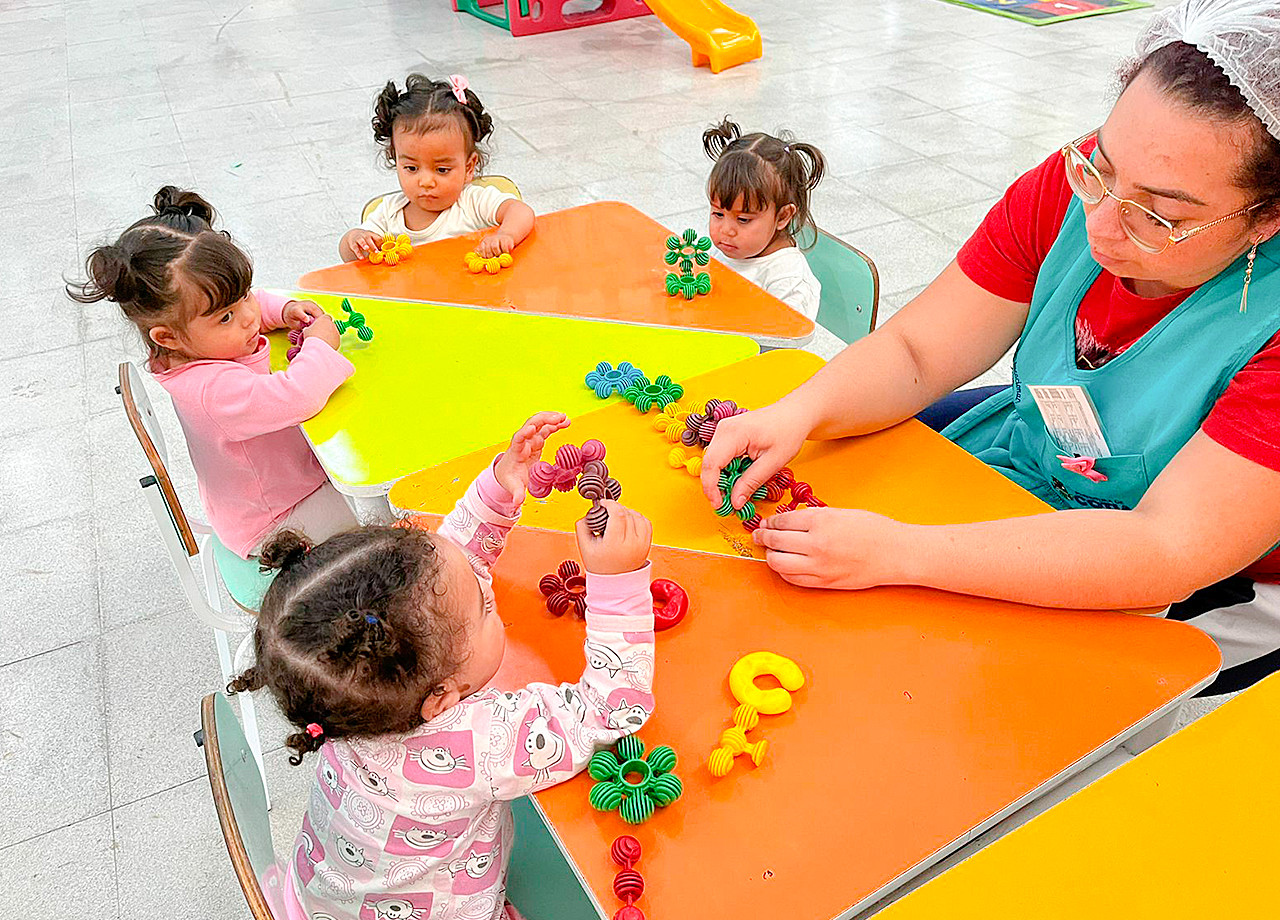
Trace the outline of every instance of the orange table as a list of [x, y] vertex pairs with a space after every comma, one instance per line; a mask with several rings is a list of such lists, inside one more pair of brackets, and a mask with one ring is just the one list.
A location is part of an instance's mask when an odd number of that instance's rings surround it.
[[[585, 774], [536, 796], [554, 835], [607, 918], [616, 909], [608, 847], [617, 834], [633, 832], [643, 844], [644, 910], [649, 917], [825, 920], [866, 905], [986, 827], [1160, 718], [1212, 678], [1219, 664], [1217, 648], [1203, 633], [1182, 623], [1112, 613], [1047, 610], [906, 587], [831, 593], [790, 587], [756, 561], [655, 547], [652, 573], [681, 582], [693, 598], [691, 612], [680, 626], [658, 635], [655, 690], [658, 709], [639, 735], [649, 744], [666, 743], [678, 750], [685, 795], [645, 824], [631, 829], [616, 814], [596, 812], [586, 802], [591, 780]], [[508, 653], [497, 685], [511, 688], [532, 680], [571, 681], [583, 671], [582, 624], [545, 613], [537, 579], [577, 553], [572, 535], [522, 528], [515, 529], [494, 574], [498, 608], [508, 626]], [[768, 738], [772, 747], [760, 768], [739, 763], [726, 779], [714, 780], [704, 764], [734, 706], [725, 677], [739, 655], [764, 648], [795, 658], [809, 678], [790, 713], [765, 717], [752, 736]]]
[[[912, 421], [864, 438], [808, 443], [791, 465], [799, 478], [811, 483], [819, 497], [834, 506], [865, 508], [915, 523], [957, 523], [1048, 512], [1050, 507], [918, 422]], [[623, 501], [651, 518], [656, 543], [703, 551], [764, 558], [737, 520], [717, 517], [702, 495], [699, 479], [667, 465], [667, 455], [674, 446], [652, 427], [654, 412], [642, 417], [633, 407], [613, 397], [616, 404], [575, 418], [569, 428], [552, 439], [544, 454], [549, 458], [561, 443], [597, 438], [607, 445], [610, 470], [623, 486]], [[690, 407], [711, 397], [731, 398], [750, 408], [768, 404], [798, 385], [822, 366], [822, 359], [805, 351], [781, 350], [754, 356], [683, 381], [688, 395], [680, 403]], [[395, 509], [446, 514], [470, 482], [504, 445], [496, 444], [404, 478], [393, 486], [388, 499]], [[525, 525], [568, 532], [587, 506], [576, 494], [554, 492], [546, 500], [527, 499], [523, 519]]]
[[298, 286], [309, 291], [459, 304], [625, 322], [739, 333], [771, 346], [802, 346], [813, 334], [814, 323], [714, 259], [704, 270], [712, 276], [713, 292], [690, 301], [666, 295], [664, 280], [669, 268], [662, 262], [669, 231], [631, 206], [616, 202], [601, 202], [538, 216], [535, 231], [515, 252], [515, 265], [494, 275], [468, 273], [462, 255], [473, 249], [480, 233], [419, 246], [408, 262], [392, 267], [355, 261], [303, 274]]

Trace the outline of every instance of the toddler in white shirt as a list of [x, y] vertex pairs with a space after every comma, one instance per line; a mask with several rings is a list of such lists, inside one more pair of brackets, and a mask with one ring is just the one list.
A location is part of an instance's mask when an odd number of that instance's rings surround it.
[[743, 135], [738, 125], [726, 119], [703, 133], [703, 149], [715, 162], [707, 186], [710, 208], [709, 235], [722, 262], [810, 319], [816, 319], [822, 289], [796, 242], [796, 236], [804, 227], [817, 232], [809, 206], [810, 193], [825, 174], [825, 159], [818, 149], [809, 144], [781, 139], [762, 133]]
[[390, 81], [376, 98], [373, 128], [387, 165], [395, 169], [402, 191], [387, 195], [361, 225], [348, 231], [340, 240], [339, 251], [344, 262], [360, 259], [379, 248], [385, 235], [407, 234], [413, 246], [490, 228], [475, 249], [484, 258], [510, 252], [526, 238], [534, 225], [534, 211], [514, 195], [491, 187], [469, 184], [483, 169], [487, 155], [481, 146], [493, 131], [492, 119], [462, 76], [454, 75], [447, 81], [434, 81], [420, 74], [410, 74], [402, 92]]

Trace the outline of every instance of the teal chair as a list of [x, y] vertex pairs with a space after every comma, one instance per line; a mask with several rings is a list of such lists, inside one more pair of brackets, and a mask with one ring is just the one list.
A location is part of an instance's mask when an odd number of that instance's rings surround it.
[[[139, 480], [144, 496], [152, 512], [183, 591], [197, 618], [213, 630], [224, 683], [245, 666], [251, 633], [232, 656], [228, 634], [242, 632], [250, 625], [243, 615], [223, 612], [219, 585], [225, 585], [228, 594], [243, 613], [255, 614], [272, 577], [261, 573], [256, 560], [244, 560], [223, 546], [208, 524], [186, 515], [167, 470], [167, 451], [161, 429], [136, 367], [130, 361], [119, 364], [119, 381], [116, 392], [120, 395], [126, 416], [152, 472]], [[250, 693], [241, 695], [241, 707], [256, 762], [261, 769], [262, 759], [256, 714]]]
[[212, 693], [204, 697], [201, 707], [201, 730], [196, 737], [197, 744], [203, 747], [214, 805], [232, 866], [254, 920], [283, 920], [280, 871], [275, 859], [265, 786], [255, 758], [233, 709], [222, 693]]
[[846, 343], [850, 343], [866, 335], [875, 328], [878, 306], [879, 284], [878, 273], [872, 259], [859, 250], [836, 237], [819, 229], [816, 234], [802, 233], [797, 241], [822, 288], [817, 322]]

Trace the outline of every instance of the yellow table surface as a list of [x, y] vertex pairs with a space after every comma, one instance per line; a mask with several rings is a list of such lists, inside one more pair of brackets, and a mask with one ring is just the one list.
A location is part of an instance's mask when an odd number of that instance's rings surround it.
[[[677, 380], [756, 354], [756, 342], [741, 336], [423, 303], [354, 298], [349, 299], [376, 335], [370, 343], [360, 342], [352, 331], [343, 336], [341, 351], [356, 365], [356, 373], [335, 392], [324, 409], [302, 426], [325, 470], [340, 490], [355, 496], [381, 495], [398, 478], [508, 438], [531, 413], [548, 408], [577, 417], [603, 404], [584, 383], [584, 376], [601, 361], [629, 361], [652, 376], [667, 374]], [[313, 299], [337, 319], [343, 316], [340, 296], [294, 292], [288, 296]], [[285, 368], [286, 338], [281, 331], [272, 335], [272, 370]]]
[[1280, 863], [1280, 837], [1274, 823], [1280, 812], [1280, 730], [1280, 675], [1272, 676], [877, 914], [877, 920], [990, 920], [995, 917], [1028, 920], [1080, 920], [1084, 918], [1262, 918], [1280, 915], [1277, 867]]
[[[834, 506], [865, 508], [916, 523], [958, 523], [1050, 511], [1050, 507], [914, 419], [872, 436], [807, 444], [791, 465], [798, 478], [810, 482], [819, 498]], [[764, 557], [736, 518], [718, 518], [701, 493], [700, 481], [683, 470], [669, 467], [666, 457], [674, 445], [652, 426], [657, 411], [641, 416], [633, 406], [612, 396], [616, 404], [573, 420], [570, 427], [553, 438], [543, 456], [550, 461], [559, 444], [595, 438], [605, 442], [610, 473], [623, 485], [622, 501], [649, 517], [654, 526], [654, 541], [660, 544], [729, 555]], [[781, 350], [769, 352], [684, 380], [687, 393], [681, 404], [695, 405], [713, 397], [733, 399], [745, 407], [762, 407], [793, 389], [822, 366], [822, 359], [808, 352]], [[404, 510], [446, 515], [472, 480], [503, 446], [497, 443], [400, 480], [388, 494], [392, 506]], [[522, 519], [523, 526], [569, 532], [588, 504], [574, 493], [553, 492], [547, 499], [527, 498]], [[773, 506], [761, 503], [764, 514]]]

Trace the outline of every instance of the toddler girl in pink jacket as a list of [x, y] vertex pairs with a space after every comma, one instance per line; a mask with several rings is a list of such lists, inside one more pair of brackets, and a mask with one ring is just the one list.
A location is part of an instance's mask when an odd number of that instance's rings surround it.
[[[257, 554], [265, 538], [280, 527], [295, 527], [318, 541], [356, 525], [344, 498], [332, 487], [297, 425], [323, 408], [332, 392], [355, 371], [351, 363], [338, 352], [339, 333], [332, 319], [317, 305], [251, 289], [251, 260], [222, 232], [211, 229], [216, 212], [201, 196], [166, 185], [154, 196], [153, 214], [136, 222], [113, 244], [97, 247], [87, 259], [88, 281], [68, 287], [70, 296], [83, 303], [111, 299], [138, 328], [149, 348], [149, 370], [170, 395], [183, 428], [208, 520], [223, 545], [244, 558]], [[270, 373], [268, 343], [262, 332], [287, 327], [302, 328], [302, 349], [286, 371]]]
[[296, 732], [285, 739], [296, 765], [307, 752], [318, 751], [310, 803], [282, 872], [272, 873], [266, 890], [280, 895], [276, 916], [290, 920], [508, 920], [512, 915], [504, 894], [513, 838], [511, 800], [566, 780], [585, 768], [592, 754], [638, 728], [653, 710], [654, 628], [648, 557], [652, 530], [644, 517], [610, 501], [607, 531], [598, 538], [580, 520], [576, 533], [587, 580], [583, 674], [577, 682], [504, 688], [490, 686], [503, 658], [505, 635], [489, 574], [519, 516], [531, 463], [539, 458], [546, 437], [568, 424], [559, 413], [539, 413], [516, 433], [508, 450], [478, 477], [435, 534], [413, 527], [363, 527], [315, 546], [285, 531], [264, 548], [263, 563], [280, 570], [264, 598], [254, 635], [257, 664], [228, 688], [236, 692], [268, 687]]

